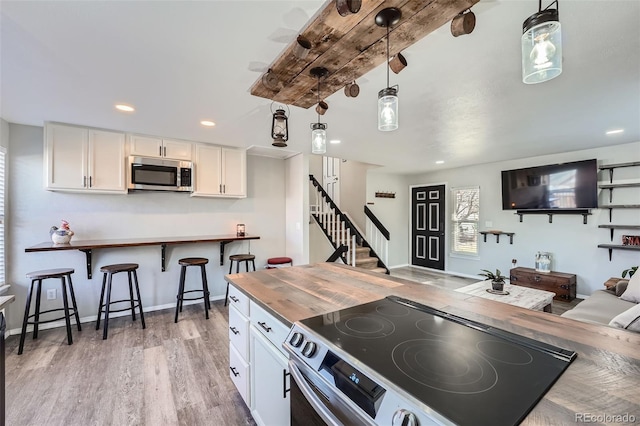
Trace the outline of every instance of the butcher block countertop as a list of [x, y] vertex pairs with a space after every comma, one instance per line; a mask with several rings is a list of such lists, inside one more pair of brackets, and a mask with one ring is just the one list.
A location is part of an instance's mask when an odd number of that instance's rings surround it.
[[603, 424], [637, 424], [640, 420], [640, 334], [577, 321], [538, 311], [534, 311], [425, 284], [420, 284], [335, 263], [316, 264], [227, 275], [225, 279], [289, 326], [298, 320], [380, 299], [390, 295], [397, 295], [460, 316], [577, 352], [578, 356], [522, 423], [526, 425], [552, 425], [588, 423]]

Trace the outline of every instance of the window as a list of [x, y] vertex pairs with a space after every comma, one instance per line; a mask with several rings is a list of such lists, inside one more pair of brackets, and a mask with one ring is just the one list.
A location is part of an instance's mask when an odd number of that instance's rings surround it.
[[479, 211], [479, 187], [452, 188], [453, 211], [452, 216], [452, 253], [457, 254], [474, 255], [478, 255], [478, 233]]

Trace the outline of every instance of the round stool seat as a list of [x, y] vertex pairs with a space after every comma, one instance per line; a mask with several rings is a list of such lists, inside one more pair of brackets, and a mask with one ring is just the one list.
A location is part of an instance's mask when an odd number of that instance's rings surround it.
[[230, 261], [239, 261], [237, 262], [244, 261], [254, 260], [256, 255], [246, 254], [237, 254], [235, 255], [230, 255], [229, 257]]
[[102, 266], [100, 269], [100, 272], [107, 273], [113, 273], [136, 270], [140, 266], [135, 263], [124, 263], [122, 264], [115, 264]]
[[283, 264], [292, 263], [292, 259], [289, 257], [275, 257], [273, 258], [269, 258], [266, 262], [270, 265], [279, 265]]
[[26, 274], [26, 277], [32, 279], [38, 279], [55, 278], [74, 273], [74, 269], [70, 268], [56, 268], [58, 269], [53, 269], [36, 271], [30, 272]]
[[207, 264], [209, 260], [206, 258], [194, 257], [190, 257], [192, 258], [183, 258], [178, 261], [179, 265], [184, 266], [188, 266], [203, 265]]

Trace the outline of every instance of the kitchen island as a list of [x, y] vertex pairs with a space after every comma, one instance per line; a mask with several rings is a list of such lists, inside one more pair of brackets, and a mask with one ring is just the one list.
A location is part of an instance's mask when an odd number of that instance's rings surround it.
[[[637, 389], [640, 378], [640, 334], [571, 320], [547, 313], [529, 310], [445, 289], [413, 282], [332, 263], [324, 263], [273, 270], [227, 275], [226, 279], [253, 302], [288, 327], [295, 321], [378, 300], [390, 295], [396, 295], [452, 314], [576, 352], [577, 357], [526, 417], [523, 424], [572, 424], [583, 422], [594, 422], [608, 424], [631, 424], [640, 420], [640, 400]], [[509, 398], [519, 398], [516, 392]]]

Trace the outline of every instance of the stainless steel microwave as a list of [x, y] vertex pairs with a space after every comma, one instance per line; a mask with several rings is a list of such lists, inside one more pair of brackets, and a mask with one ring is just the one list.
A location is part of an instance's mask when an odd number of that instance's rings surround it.
[[192, 183], [193, 175], [192, 177], [193, 167], [192, 162], [186, 161], [136, 156], [129, 156], [129, 175], [128, 190], [144, 190], [167, 191], [192, 192], [193, 187]]

